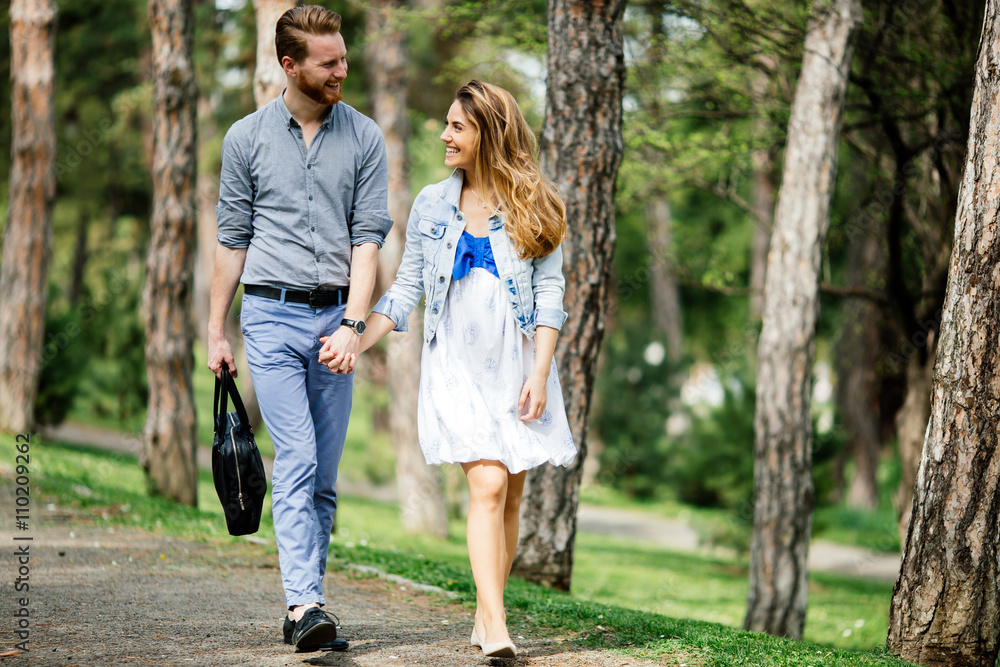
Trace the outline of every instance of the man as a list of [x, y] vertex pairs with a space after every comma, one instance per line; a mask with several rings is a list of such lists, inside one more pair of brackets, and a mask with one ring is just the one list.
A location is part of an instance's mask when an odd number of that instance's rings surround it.
[[[336, 500], [335, 483], [347, 428], [358, 343], [375, 278], [377, 253], [392, 223], [387, 210], [387, 168], [383, 136], [373, 121], [341, 102], [341, 86], [347, 74], [346, 47], [340, 31], [341, 16], [317, 6], [301, 6], [288, 10], [277, 22], [275, 45], [288, 85], [279, 98], [233, 125], [224, 139], [218, 212], [219, 233], [210, 307], [208, 367], [219, 377], [224, 363], [236, 375], [232, 350], [224, 335], [224, 323], [239, 282], [244, 283], [241, 320], [248, 363], [263, 417], [276, 448], [272, 485], [272, 512], [288, 613], [284, 623], [285, 640], [301, 652], [346, 649], [348, 643], [336, 637], [336, 624], [325, 612], [322, 585]], [[320, 351], [333, 356], [330, 368], [318, 362]]]

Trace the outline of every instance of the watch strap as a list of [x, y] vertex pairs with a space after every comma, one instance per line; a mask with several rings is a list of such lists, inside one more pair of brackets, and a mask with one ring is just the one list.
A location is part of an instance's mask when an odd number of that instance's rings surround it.
[[[364, 324], [362, 320], [355, 320], [344, 318], [341, 322], [341, 326], [346, 326], [352, 329], [359, 335], [363, 332], [363, 324]], [[362, 331], [359, 331], [360, 328]]]

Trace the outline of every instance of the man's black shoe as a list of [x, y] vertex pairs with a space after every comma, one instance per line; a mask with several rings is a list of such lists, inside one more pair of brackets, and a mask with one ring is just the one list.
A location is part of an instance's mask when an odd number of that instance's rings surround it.
[[349, 642], [336, 638], [336, 628], [339, 623], [339, 618], [336, 623], [329, 617], [337, 618], [318, 608], [309, 608], [300, 621], [296, 622], [286, 616], [283, 623], [284, 643], [289, 644], [295, 644], [298, 652], [333, 651], [343, 651], [349, 649]]

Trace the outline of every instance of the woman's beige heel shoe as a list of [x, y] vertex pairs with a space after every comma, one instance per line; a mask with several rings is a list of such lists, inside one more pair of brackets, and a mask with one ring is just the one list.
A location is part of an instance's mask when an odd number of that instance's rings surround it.
[[486, 657], [507, 658], [515, 658], [517, 655], [517, 650], [514, 644], [510, 642], [499, 642], [495, 643], [482, 645], [483, 652]]
[[471, 633], [470, 642], [471, 645], [477, 647], [483, 647], [477, 635], [476, 630], [474, 625]]

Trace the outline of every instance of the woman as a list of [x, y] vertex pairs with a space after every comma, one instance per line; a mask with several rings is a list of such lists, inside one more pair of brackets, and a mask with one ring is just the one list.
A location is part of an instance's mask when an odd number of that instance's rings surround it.
[[564, 207], [553, 186], [542, 177], [534, 157], [537, 144], [513, 97], [500, 87], [473, 80], [459, 89], [447, 115], [447, 127], [440, 136], [445, 145], [445, 165], [456, 168], [450, 179], [424, 188], [415, 201], [409, 218], [405, 250], [395, 281], [368, 318], [359, 349], [366, 350], [391, 330], [407, 331], [407, 316], [426, 292], [417, 433], [428, 464], [457, 463], [464, 469], [470, 488], [467, 540], [477, 595], [477, 608], [471, 643], [491, 657], [516, 657], [516, 649], [508, 633], [502, 597], [518, 539], [519, 508], [526, 470], [546, 462], [564, 466], [574, 461], [576, 450], [567, 421], [553, 356], [558, 332], [564, 322], [561, 242], [566, 228]]

